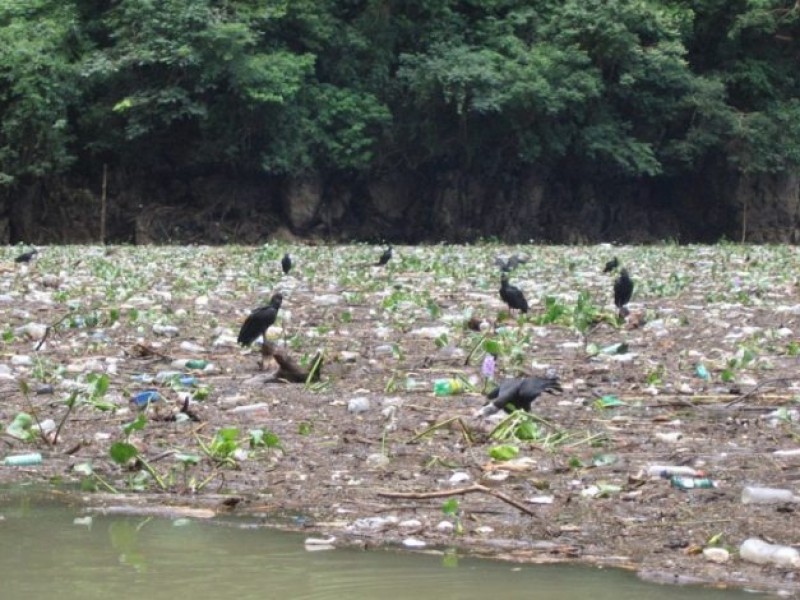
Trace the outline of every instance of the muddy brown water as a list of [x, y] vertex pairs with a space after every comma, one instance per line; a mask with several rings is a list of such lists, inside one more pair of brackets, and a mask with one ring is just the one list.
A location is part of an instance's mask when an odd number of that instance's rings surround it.
[[17, 495], [0, 505], [0, 598], [43, 598], [56, 596], [61, 600], [148, 598], [223, 598], [364, 599], [380, 597], [386, 600], [417, 598], [482, 599], [492, 597], [559, 600], [577, 598], [605, 599], [706, 600], [753, 597], [744, 593], [690, 587], [684, 588], [645, 583], [627, 571], [558, 565], [541, 566], [517, 565], [438, 552], [419, 554], [393, 550], [361, 551], [350, 548], [310, 552], [304, 549], [306, 536], [267, 529], [245, 519], [222, 522], [144, 517], [87, 515], [86, 510], [42, 502], [29, 495]]

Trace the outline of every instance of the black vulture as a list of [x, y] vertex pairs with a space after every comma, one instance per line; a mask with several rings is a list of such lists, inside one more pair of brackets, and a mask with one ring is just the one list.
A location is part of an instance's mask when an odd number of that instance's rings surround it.
[[509, 309], [517, 309], [524, 313], [528, 313], [528, 304], [522, 291], [518, 288], [508, 283], [508, 278], [506, 274], [502, 274], [501, 279], [500, 297], [509, 307]]
[[289, 253], [285, 253], [281, 261], [281, 266], [284, 274], [288, 274], [292, 267], [292, 261]]
[[275, 321], [283, 299], [281, 293], [275, 293], [271, 299], [269, 305], [258, 308], [252, 311], [243, 324], [238, 335], [237, 342], [243, 346], [247, 346], [251, 344], [260, 336], [265, 336], [267, 330]]
[[633, 293], [634, 285], [626, 269], [623, 268], [614, 283], [614, 302], [619, 311], [620, 318], [624, 318], [628, 313], [626, 306], [630, 301]]
[[383, 266], [387, 264], [392, 257], [392, 246], [390, 245], [383, 253], [380, 257], [377, 263], [375, 263], [375, 266]]
[[610, 261], [606, 262], [605, 267], [604, 265], [603, 273], [609, 273], [615, 271], [619, 266], [619, 262], [617, 257], [613, 257]]
[[20, 263], [27, 263], [31, 261], [34, 256], [38, 253], [38, 249], [33, 249], [20, 255], [15, 258], [15, 262]]
[[495, 258], [495, 265], [499, 267], [502, 271], [507, 273], [514, 269], [518, 266], [527, 262], [527, 259], [519, 257], [518, 255], [514, 254], [506, 260], [499, 256]]
[[530, 412], [531, 404], [544, 392], [561, 392], [562, 388], [557, 377], [540, 378], [535, 376], [525, 378], [515, 378], [502, 381], [499, 386], [486, 396], [493, 401], [480, 409], [476, 416], [487, 417], [503, 409], [509, 412], [520, 409]]

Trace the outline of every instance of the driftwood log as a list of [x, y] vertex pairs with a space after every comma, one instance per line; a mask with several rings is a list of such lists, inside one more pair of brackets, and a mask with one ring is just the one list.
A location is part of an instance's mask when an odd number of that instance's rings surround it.
[[304, 369], [292, 358], [283, 350], [278, 348], [274, 343], [267, 341], [262, 346], [261, 368], [263, 369], [269, 359], [273, 359], [278, 366], [277, 371], [273, 374], [273, 378], [277, 380], [284, 380], [293, 383], [304, 383], [309, 380], [309, 375], [311, 375], [311, 382], [319, 381], [322, 368], [322, 359], [319, 351], [311, 361], [309, 369]]

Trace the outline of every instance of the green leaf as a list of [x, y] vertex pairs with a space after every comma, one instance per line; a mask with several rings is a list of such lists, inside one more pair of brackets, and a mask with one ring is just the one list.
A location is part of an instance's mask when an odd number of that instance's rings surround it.
[[123, 425], [123, 431], [127, 437], [134, 431], [139, 431], [143, 430], [147, 423], [147, 419], [144, 413], [139, 413], [134, 421]]
[[485, 353], [495, 356], [502, 356], [502, 345], [498, 340], [488, 339], [484, 339], [482, 346]]
[[125, 465], [132, 459], [138, 456], [138, 450], [131, 444], [124, 442], [116, 442], [110, 447], [109, 454], [113, 461], [121, 465]]
[[450, 516], [456, 516], [458, 512], [459, 508], [459, 501], [454, 498], [450, 498], [443, 503], [441, 509], [444, 514]]
[[260, 429], [250, 430], [250, 441], [251, 447], [262, 446], [260, 447], [275, 448], [281, 448], [281, 443], [279, 437], [274, 433], [270, 431]]
[[521, 440], [535, 440], [541, 438], [541, 432], [539, 426], [530, 419], [520, 422], [515, 432], [516, 437]]
[[262, 448], [265, 444], [264, 439], [265, 431], [262, 429], [254, 429], [249, 431], [249, 442], [251, 448], [262, 446]]
[[585, 467], [585, 465], [579, 457], [574, 456], [569, 458], [568, 463], [568, 467], [571, 469], [580, 469]]
[[26, 441], [32, 441], [37, 435], [32, 431], [33, 419], [29, 414], [22, 412], [17, 414], [11, 424], [6, 429], [6, 433], [14, 438]]
[[175, 460], [179, 461], [185, 465], [197, 465], [201, 461], [201, 457], [195, 454], [181, 453], [176, 453], [174, 456]]
[[512, 445], [498, 445], [490, 448], [488, 452], [490, 457], [496, 460], [503, 461], [510, 460], [519, 454], [519, 447]]
[[[210, 450], [213, 456], [220, 458], [226, 458], [231, 456], [239, 447], [239, 443], [238, 439], [240, 434], [240, 429], [233, 427], [219, 429], [210, 445]], [[259, 437], [254, 438], [251, 434], [251, 444], [262, 442]], [[253, 430], [257, 432], [262, 430]]]
[[89, 388], [90, 390], [90, 396], [94, 399], [98, 399], [104, 396], [109, 389], [110, 379], [107, 374], [96, 374], [92, 373], [87, 376], [87, 380], [90, 384]]

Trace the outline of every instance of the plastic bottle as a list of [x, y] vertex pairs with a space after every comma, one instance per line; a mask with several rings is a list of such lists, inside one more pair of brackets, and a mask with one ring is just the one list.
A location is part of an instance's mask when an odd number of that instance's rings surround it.
[[438, 379], [434, 381], [434, 394], [437, 396], [447, 396], [461, 393], [464, 389], [464, 385], [461, 380], [454, 378], [450, 378], [448, 379]]
[[146, 390], [134, 395], [131, 399], [131, 401], [137, 408], [142, 409], [146, 408], [149, 404], [157, 402], [161, 400], [160, 395], [157, 390]]
[[154, 380], [158, 383], [165, 383], [178, 378], [184, 374], [180, 371], [170, 370], [163, 371], [159, 371], [156, 375]]
[[742, 504], [763, 504], [796, 503], [800, 502], [800, 497], [796, 496], [791, 490], [776, 488], [772, 488], [753, 486], [748, 486], [743, 489], [741, 498]]
[[42, 463], [42, 456], [39, 452], [24, 454], [7, 456], [4, 460], [4, 466], [34, 466]]
[[749, 538], [741, 544], [739, 551], [740, 558], [747, 561], [759, 564], [773, 564], [780, 567], [800, 567], [800, 552], [794, 548], [789, 546], [768, 543], [756, 538]]
[[716, 488], [717, 486], [716, 482], [709, 478], [704, 478], [698, 477], [673, 475], [670, 479], [670, 482], [673, 487], [684, 490], [693, 489], [705, 489]]
[[674, 475], [697, 476], [704, 476], [705, 473], [692, 467], [680, 465], [651, 465], [647, 467], [647, 474], [650, 476], [658, 476], [666, 479]]
[[208, 364], [209, 364], [207, 360], [201, 359], [191, 359], [186, 362], [185, 367], [188, 369], [195, 369], [200, 370], [205, 369]]

